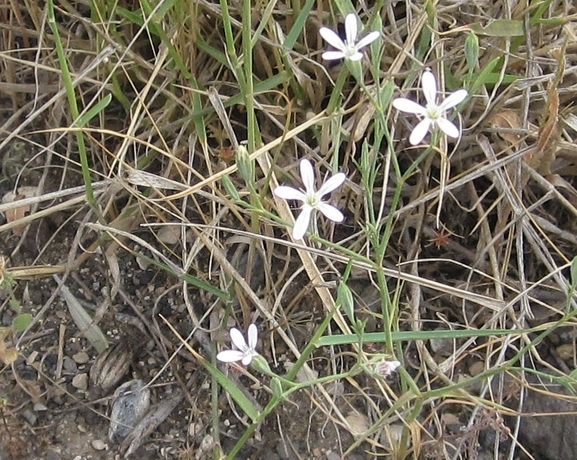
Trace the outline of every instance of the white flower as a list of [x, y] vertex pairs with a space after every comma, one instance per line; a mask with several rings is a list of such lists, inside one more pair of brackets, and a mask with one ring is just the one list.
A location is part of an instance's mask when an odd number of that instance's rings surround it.
[[384, 360], [379, 364], [378, 369], [379, 374], [385, 377], [388, 377], [394, 373], [401, 364], [399, 361], [394, 360], [390, 361]]
[[248, 366], [254, 357], [259, 354], [255, 351], [258, 339], [258, 331], [255, 324], [250, 324], [248, 331], [248, 344], [247, 344], [241, 331], [236, 328], [231, 328], [230, 335], [233, 344], [238, 350], [225, 350], [218, 353], [217, 358], [220, 361], [228, 363], [239, 361], [241, 361], [244, 366]]
[[410, 136], [409, 141], [411, 145], [417, 145], [422, 141], [431, 127], [437, 126], [448, 136], [454, 138], [459, 137], [460, 131], [452, 122], [445, 117], [445, 112], [449, 109], [454, 107], [463, 101], [467, 96], [467, 91], [463, 89], [456, 91], [439, 104], [436, 103], [437, 91], [436, 78], [431, 71], [426, 71], [422, 77], [422, 86], [427, 105], [424, 107], [411, 100], [404, 98], [396, 98], [392, 103], [396, 109], [405, 112], [419, 115], [424, 117], [413, 130]]
[[358, 30], [357, 25], [357, 16], [353, 13], [346, 15], [345, 22], [345, 32], [346, 38], [344, 42], [335, 32], [328, 28], [324, 27], [320, 28], [319, 32], [323, 39], [339, 51], [328, 51], [323, 53], [322, 57], [326, 60], [335, 60], [343, 58], [353, 61], [358, 61], [362, 59], [363, 55], [359, 50], [371, 43], [379, 37], [380, 33], [376, 31], [371, 32], [356, 44]]
[[313, 211], [318, 210], [329, 219], [335, 222], [342, 222], [345, 216], [335, 207], [327, 203], [322, 201], [323, 196], [331, 192], [344, 183], [346, 177], [344, 173], [338, 173], [334, 175], [329, 179], [317, 190], [315, 190], [315, 178], [312, 164], [304, 158], [300, 163], [301, 178], [305, 187], [304, 191], [287, 186], [280, 186], [274, 189], [273, 193], [278, 197], [288, 200], [298, 200], [303, 203], [301, 212], [296, 221], [293, 230], [293, 237], [296, 241], [302, 239], [308, 228]]

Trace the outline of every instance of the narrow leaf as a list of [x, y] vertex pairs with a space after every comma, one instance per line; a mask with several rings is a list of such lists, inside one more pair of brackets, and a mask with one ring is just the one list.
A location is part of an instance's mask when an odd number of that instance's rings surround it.
[[77, 124], [80, 128], [85, 126], [109, 105], [112, 99], [112, 95], [108, 94], [103, 98], [95, 104], [85, 113], [80, 117]]
[[31, 314], [27, 313], [26, 314], [22, 314], [18, 315], [14, 318], [12, 322], [12, 326], [13, 330], [17, 332], [24, 331], [31, 323], [33, 318]]
[[469, 28], [475, 33], [479, 35], [498, 37], [507, 37], [524, 36], [525, 32], [523, 22], [520, 20], [496, 19], [485, 25], [478, 23], [469, 25]]
[[[62, 284], [61, 287], [61, 294], [67, 305], [72, 318], [76, 325], [95, 349], [100, 353], [108, 348], [108, 344], [105, 336], [99, 327], [95, 324], [90, 316], [66, 286]], [[56, 276], [57, 281], [59, 281]]]

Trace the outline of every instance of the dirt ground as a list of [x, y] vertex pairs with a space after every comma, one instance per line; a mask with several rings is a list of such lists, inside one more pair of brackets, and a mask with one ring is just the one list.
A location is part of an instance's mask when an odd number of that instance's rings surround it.
[[[129, 366], [124, 369], [112, 368], [115, 382], [104, 389], [93, 381], [92, 372], [99, 354], [80, 333], [71, 318], [66, 303], [57, 295], [58, 283], [49, 279], [20, 281], [14, 293], [20, 298], [28, 298], [22, 307], [34, 316], [36, 323], [24, 341], [18, 344], [19, 358], [0, 375], [0, 386], [4, 401], [0, 430], [2, 447], [0, 459], [104, 459], [121, 458], [122, 447], [108, 439], [113, 392], [122, 383], [135, 378], [150, 383], [152, 407], [177, 396], [180, 402], [149, 436], [144, 437], [130, 458], [154, 459], [158, 458], [177, 459], [210, 458], [212, 445], [209, 376], [184, 349], [173, 356], [179, 341], [159, 319], [161, 314], [185, 337], [193, 329], [175, 281], [153, 266], [142, 268], [132, 255], [125, 253], [119, 257], [120, 276], [123, 281], [116, 302], [101, 313], [99, 324], [112, 348], [129, 349]], [[272, 421], [261, 427], [238, 458], [339, 458], [342, 448], [354, 441], [350, 433], [337, 427], [303, 395], [298, 395], [278, 412]], [[103, 302], [110, 285], [101, 255], [93, 253], [78, 271], [70, 276], [66, 283], [88, 311], [94, 312]], [[44, 265], [58, 265], [64, 260], [74, 237], [75, 225], [71, 222], [63, 227], [42, 257]], [[246, 421], [230, 408], [231, 400], [221, 397], [220, 405], [224, 414], [221, 441], [224, 448], [231, 447]], [[13, 263], [24, 266], [37, 257], [39, 227], [30, 227]], [[246, 388], [257, 399], [267, 396], [253, 382], [245, 381]], [[8, 253], [22, 240], [15, 237], [8, 240], [5, 249]], [[6, 325], [11, 323], [11, 313], [6, 309], [3, 320]], [[367, 458], [360, 449], [348, 458]], [[191, 297], [202, 303], [200, 294], [191, 288]], [[203, 305], [195, 304], [200, 314]]]

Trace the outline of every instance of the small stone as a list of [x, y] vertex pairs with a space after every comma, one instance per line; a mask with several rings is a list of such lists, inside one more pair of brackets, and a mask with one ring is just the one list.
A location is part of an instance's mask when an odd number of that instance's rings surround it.
[[33, 351], [26, 359], [26, 363], [29, 365], [32, 365], [35, 361], [39, 353], [37, 351]]
[[108, 439], [113, 442], [122, 442], [148, 411], [150, 404], [150, 389], [140, 380], [136, 379], [124, 383], [115, 390], [114, 395], [115, 397], [110, 417], [110, 425], [108, 435]]
[[78, 370], [78, 367], [76, 362], [71, 358], [67, 356], [65, 356], [63, 360], [63, 367], [65, 371], [72, 375], [76, 374]]
[[38, 412], [42, 411], [46, 411], [47, 409], [47, 407], [43, 404], [39, 402], [36, 402], [33, 407], [34, 411]]
[[364, 434], [368, 430], [369, 426], [369, 420], [367, 416], [363, 414], [356, 412], [352, 412], [344, 418], [349, 425], [351, 434], [356, 438]]
[[86, 391], [86, 390], [88, 386], [88, 374], [86, 373], [82, 373], [75, 375], [72, 380], [72, 386], [82, 391]]
[[572, 360], [575, 354], [574, 349], [572, 344], [563, 344], [556, 348], [557, 353], [560, 359], [564, 360], [562, 361], [567, 361]]
[[89, 361], [89, 357], [87, 353], [85, 352], [78, 352], [72, 356], [72, 359], [78, 364], [85, 364]]
[[108, 448], [107, 444], [104, 441], [100, 440], [95, 440], [91, 442], [92, 447], [97, 451], [102, 451]]
[[[454, 341], [449, 338], [434, 338], [429, 341], [431, 350], [436, 354], [447, 355], [445, 354], [450, 354], [453, 349], [454, 345]], [[436, 328], [435, 331], [444, 331], [444, 328]]]
[[169, 225], [167, 226], [162, 226], [157, 234], [159, 240], [164, 243], [171, 245], [173, 245], [179, 242], [181, 238], [181, 227], [177, 225]]
[[481, 361], [477, 361], [475, 362], [469, 366], [469, 374], [473, 377], [474, 377], [482, 373], [485, 369], [484, 363]]
[[401, 442], [404, 428], [403, 425], [397, 424], [393, 424], [385, 426], [381, 437], [381, 443], [391, 449], [394, 450], [399, 449]]
[[191, 438], [194, 437], [199, 429], [199, 426], [195, 423], [190, 423], [188, 429], [188, 434]]
[[19, 413], [21, 414], [19, 415], [23, 416], [30, 425], [35, 426], [37, 422], [37, 416], [31, 411], [27, 409]]

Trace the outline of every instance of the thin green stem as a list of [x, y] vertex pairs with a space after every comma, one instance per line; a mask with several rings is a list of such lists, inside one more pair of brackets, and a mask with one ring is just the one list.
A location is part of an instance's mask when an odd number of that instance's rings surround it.
[[99, 214], [94, 195], [92, 185], [92, 178], [82, 129], [78, 124], [80, 116], [74, 86], [69, 68], [67, 59], [61, 39], [57, 23], [55, 17], [54, 4], [54, 0], [48, 0], [47, 4], [48, 8], [48, 22], [52, 31], [59, 62], [63, 84], [65, 88], [74, 126], [79, 128], [76, 132], [78, 147], [83, 179], [86, 189], [86, 197], [89, 204], [97, 214]]

